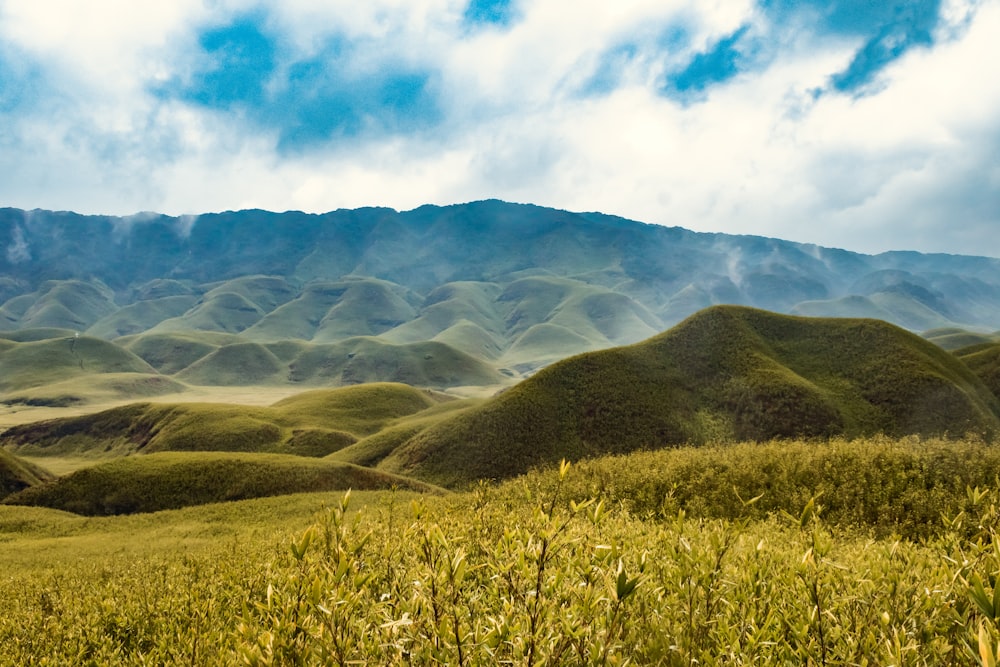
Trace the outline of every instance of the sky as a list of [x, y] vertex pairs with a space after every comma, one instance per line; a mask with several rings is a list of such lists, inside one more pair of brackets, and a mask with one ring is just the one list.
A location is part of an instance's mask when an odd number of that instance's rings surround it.
[[365, 206], [387, 206], [401, 210], [495, 198], [577, 211], [599, 211], [645, 222], [703, 231], [762, 235], [871, 253], [895, 249], [1000, 256], [1000, 0], [284, 0], [275, 3], [246, 0], [0, 0], [0, 206], [126, 215], [149, 210], [174, 215], [255, 208], [317, 212]]

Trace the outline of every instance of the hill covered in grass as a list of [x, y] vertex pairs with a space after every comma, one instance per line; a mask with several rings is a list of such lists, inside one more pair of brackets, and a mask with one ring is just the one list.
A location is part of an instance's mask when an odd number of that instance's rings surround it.
[[99, 516], [158, 511], [211, 503], [305, 492], [357, 489], [362, 490], [398, 488], [403, 490], [434, 491], [429, 485], [390, 474], [343, 463], [283, 455], [222, 453], [218, 452], [175, 453], [171, 452], [141, 457], [125, 457], [81, 470], [43, 484], [36, 484], [4, 498], [3, 504], [42, 506], [90, 516]]
[[955, 355], [965, 363], [983, 382], [996, 396], [1000, 396], [1000, 341], [990, 343], [981, 343], [961, 348], [955, 351]]
[[53, 476], [46, 471], [35, 466], [0, 448], [0, 499], [35, 485], [51, 480]]
[[700, 312], [665, 333], [635, 345], [585, 354], [554, 364], [482, 405], [437, 423], [405, 440], [378, 464], [382, 468], [447, 485], [463, 484], [475, 479], [512, 477], [544, 463], [684, 444], [803, 437], [972, 433], [989, 435], [1000, 432], [1000, 402], [974, 374], [954, 356], [914, 334], [879, 320], [801, 318], [741, 307], [717, 306]]
[[[343, 385], [374, 381], [396, 381], [432, 387], [502, 386], [567, 356], [639, 342], [714, 304], [737, 304], [800, 315], [879, 318], [915, 331], [945, 328], [992, 331], [1000, 329], [1000, 259], [894, 252], [872, 256], [760, 237], [696, 233], [676, 227], [648, 225], [598, 213], [575, 213], [534, 206], [485, 201], [445, 207], [427, 206], [403, 212], [379, 208], [336, 211], [319, 215], [250, 210], [179, 218], [149, 215], [131, 219], [0, 208], [0, 238], [19, 239], [26, 249], [15, 258], [0, 255], [0, 331], [46, 330], [113, 342], [164, 374], [189, 384], [220, 385], [270, 384]], [[52, 366], [39, 374], [39, 383], [68, 379]]]
[[212, 451], [281, 453], [320, 457], [352, 444], [400, 418], [415, 414], [452, 399], [444, 395], [416, 389], [402, 384], [376, 383], [350, 387], [309, 391], [264, 407], [204, 403], [170, 404], [136, 403], [96, 413], [11, 427], [0, 435], [0, 445], [12, 451], [34, 456], [82, 456], [105, 457], [168, 451]]

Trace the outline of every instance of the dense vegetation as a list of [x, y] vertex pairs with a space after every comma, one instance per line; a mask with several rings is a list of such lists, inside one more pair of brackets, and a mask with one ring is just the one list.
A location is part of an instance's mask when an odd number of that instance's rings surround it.
[[[760, 498], [746, 497], [747, 486], [728, 492], [722, 485], [759, 474], [752, 446], [643, 454], [538, 472], [530, 477], [443, 497], [384, 492], [352, 499], [311, 495], [231, 503], [142, 516], [86, 520], [39, 508], [0, 507], [0, 580], [8, 602], [0, 613], [0, 664], [518, 664], [668, 665], [797, 664], [994, 665], [1000, 639], [998, 597], [1000, 511], [996, 491], [960, 486], [986, 448], [981, 443], [877, 441], [839, 444], [774, 443], [757, 452], [788, 465]], [[922, 524], [920, 540], [900, 537], [892, 497], [917, 498], [929, 485], [944, 513]], [[880, 454], [899, 482], [886, 492], [891, 511], [868, 513], [868, 499], [850, 492]], [[711, 502], [695, 502], [685, 488], [704, 489], [704, 468], [668, 459], [701, 455], [701, 465], [720, 461], [717, 491]], [[655, 504], [629, 503], [630, 494], [653, 488], [660, 476], [657, 465], [674, 468], [674, 489]], [[844, 474], [816, 478], [815, 473], [837, 458]], [[983, 459], [977, 475], [997, 477], [996, 459]], [[615, 487], [595, 481], [617, 480], [624, 469], [634, 476]], [[957, 475], [928, 466], [944, 461]], [[328, 502], [309, 524], [308, 514]], [[809, 466], [811, 446], [821, 449]]]

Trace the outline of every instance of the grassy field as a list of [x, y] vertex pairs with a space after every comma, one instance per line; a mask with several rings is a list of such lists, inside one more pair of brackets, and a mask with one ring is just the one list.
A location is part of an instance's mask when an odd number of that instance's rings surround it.
[[[267, 665], [428, 664], [749, 665], [753, 664], [992, 665], [998, 650], [999, 511], [996, 491], [965, 484], [1000, 472], [984, 444], [882, 440], [827, 444], [792, 442], [638, 454], [540, 470], [527, 477], [441, 497], [393, 491], [341, 494], [302, 494], [119, 517], [87, 518], [44, 508], [0, 506], [0, 580], [7, 602], [0, 611], [0, 664], [180, 664]], [[871, 512], [852, 484], [877, 459], [898, 484], [885, 493], [890, 510]], [[912, 533], [891, 499], [923, 496], [927, 487], [936, 490], [925, 502], [941, 509]], [[741, 475], [767, 485], [761, 496], [739, 481]], [[783, 466], [780, 474], [761, 473], [765, 460]], [[838, 460], [844, 474], [820, 475]], [[671, 489], [655, 488], [665, 478]]]

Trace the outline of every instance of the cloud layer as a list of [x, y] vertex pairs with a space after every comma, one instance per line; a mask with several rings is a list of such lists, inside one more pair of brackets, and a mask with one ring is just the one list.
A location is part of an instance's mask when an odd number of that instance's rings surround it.
[[759, 234], [871, 252], [894, 249], [1000, 255], [1000, 45], [1000, 0], [795, 1], [787, 0], [369, 0], [292, 0], [278, 4], [244, 0], [94, 0], [5, 0], [0, 9], [0, 205], [122, 214], [148, 210], [179, 214], [252, 207], [316, 211], [371, 205], [407, 208], [496, 197], [575, 210], [598, 210], [648, 222], [708, 231]]

